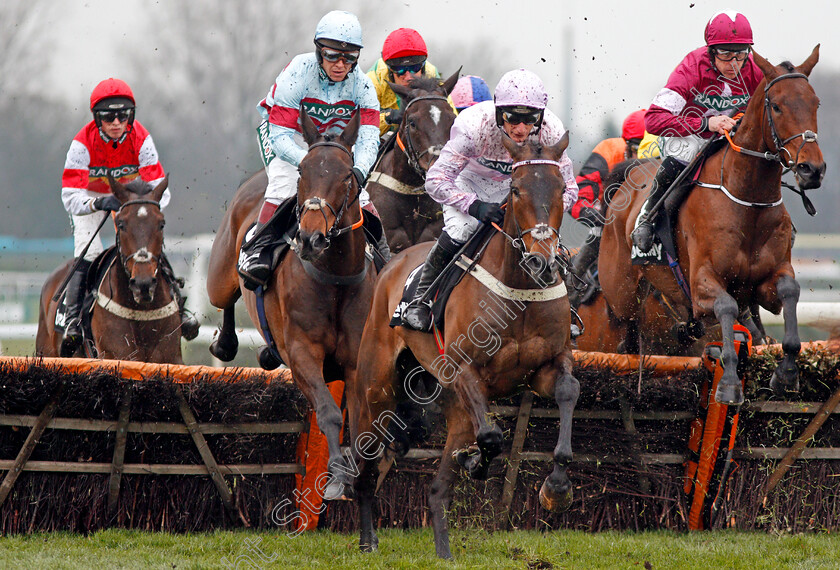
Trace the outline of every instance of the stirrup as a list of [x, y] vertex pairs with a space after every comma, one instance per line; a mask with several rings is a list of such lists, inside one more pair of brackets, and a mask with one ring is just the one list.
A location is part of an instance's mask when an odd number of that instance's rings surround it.
[[[432, 305], [431, 301], [423, 301], [418, 298], [411, 301], [403, 310], [401, 316], [402, 325], [407, 328], [421, 332], [428, 332], [432, 324]], [[414, 312], [410, 314], [408, 313], [412, 308]], [[424, 322], [417, 322], [421, 320]]]
[[631, 234], [633, 244], [642, 252], [649, 252], [653, 245], [654, 233], [654, 226], [652, 221], [645, 221], [638, 226]]

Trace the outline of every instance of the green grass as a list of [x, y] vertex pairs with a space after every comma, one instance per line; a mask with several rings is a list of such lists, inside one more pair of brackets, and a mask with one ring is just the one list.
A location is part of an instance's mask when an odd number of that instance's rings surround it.
[[62, 533], [48, 533], [0, 538], [0, 568], [38, 569], [43, 568], [171, 568], [181, 569], [226, 568], [319, 568], [342, 569], [440, 568], [543, 569], [552, 568], [585, 569], [778, 569], [797, 569], [840, 568], [840, 538], [828, 534], [786, 535], [741, 532], [685, 533], [662, 532], [589, 534], [576, 531], [560, 531], [545, 533], [525, 531], [489, 533], [478, 530], [453, 530], [451, 540], [454, 562], [438, 561], [434, 555], [431, 529], [413, 531], [381, 530], [379, 552], [364, 555], [357, 550], [357, 537], [320, 531], [289, 538], [279, 532], [224, 532], [184, 535], [117, 530], [108, 530], [85, 536]]

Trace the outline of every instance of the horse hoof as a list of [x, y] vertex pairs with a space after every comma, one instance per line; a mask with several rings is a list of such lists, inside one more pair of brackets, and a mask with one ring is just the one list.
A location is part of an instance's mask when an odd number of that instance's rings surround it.
[[340, 500], [349, 501], [354, 499], [352, 486], [344, 484], [333, 477], [324, 489], [323, 498], [324, 501], [336, 501]]
[[378, 552], [378, 538], [375, 534], [367, 540], [361, 539], [359, 546], [361, 552], [367, 553]]
[[744, 401], [744, 396], [742, 387], [740, 383], [734, 384], [727, 384], [719, 383], [715, 395], [715, 401], [719, 404], [740, 406]]
[[229, 362], [234, 359], [238, 351], [238, 340], [234, 335], [232, 342], [221, 343], [222, 338], [221, 336], [210, 344], [209, 349], [210, 352], [214, 357], [223, 362]]
[[547, 478], [541, 487], [539, 494], [539, 500], [543, 508], [551, 512], [561, 512], [567, 510], [571, 506], [573, 499], [573, 493], [571, 485], [565, 492], [557, 492], [552, 490]]
[[257, 352], [257, 358], [260, 366], [266, 370], [274, 370], [284, 363], [276, 352], [272, 350], [266, 345], [259, 348]]
[[786, 372], [783, 369], [780, 373], [781, 367], [780, 365], [774, 372], [770, 382], [770, 386], [775, 395], [783, 395], [787, 392], [799, 392], [799, 382], [798, 367]]

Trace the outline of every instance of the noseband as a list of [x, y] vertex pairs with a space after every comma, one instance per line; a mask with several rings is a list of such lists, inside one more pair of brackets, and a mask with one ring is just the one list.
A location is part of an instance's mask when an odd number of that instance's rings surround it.
[[[418, 153], [413, 144], [410, 134], [410, 129], [404, 129], [405, 135], [405, 144], [400, 137], [401, 129], [395, 134], [397, 144], [406, 156], [409, 164], [421, 178], [425, 180], [426, 176], [426, 170], [422, 168], [419, 162], [421, 158], [427, 154], [435, 156], [439, 156], [444, 145], [434, 145], [427, 148]], [[407, 113], [409, 109], [415, 102], [425, 100], [439, 100], [448, 103], [448, 99], [440, 95], [427, 95], [411, 99], [406, 105], [404, 109], [404, 116], [403, 125], [407, 119]]]
[[[123, 253], [120, 243], [120, 238], [121, 230], [118, 224], [117, 226], [115, 241], [122, 265], [125, 272], [129, 279], [131, 279], [131, 275], [127, 266], [127, 261], [134, 261], [135, 263], [155, 263], [154, 277], [156, 277], [160, 266], [160, 257], [149, 252], [145, 246], [129, 255]], [[160, 209], [160, 203], [156, 201], [146, 199], [130, 200], [122, 204], [118, 212], [119, 215], [127, 206], [138, 205], [151, 205]]]
[[[351, 201], [350, 196], [354, 178], [352, 170], [348, 177], [347, 191], [341, 206], [338, 211], [325, 199], [317, 196], [309, 198], [296, 208], [296, 217], [299, 225], [302, 215], [307, 211], [321, 211], [326, 226], [328, 222], [324, 208], [328, 208], [334, 217], [334, 222], [325, 233], [326, 247], [329, 247], [330, 240], [362, 226], [363, 217], [357, 222], [349, 226], [338, 228], [338, 224], [349, 206], [359, 198], [361, 187]], [[353, 161], [353, 153], [343, 145], [333, 141], [326, 140], [317, 142], [309, 146], [310, 152], [314, 147], [325, 146], [338, 148], [348, 154]]]

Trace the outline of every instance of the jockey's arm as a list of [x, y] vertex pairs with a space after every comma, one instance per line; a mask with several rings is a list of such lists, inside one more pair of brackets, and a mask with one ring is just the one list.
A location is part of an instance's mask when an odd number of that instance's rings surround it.
[[575, 179], [572, 163], [566, 152], [564, 151], [559, 161], [560, 165], [560, 171], [566, 185], [563, 196], [564, 211], [569, 212], [577, 200], [579, 191], [577, 183]]

